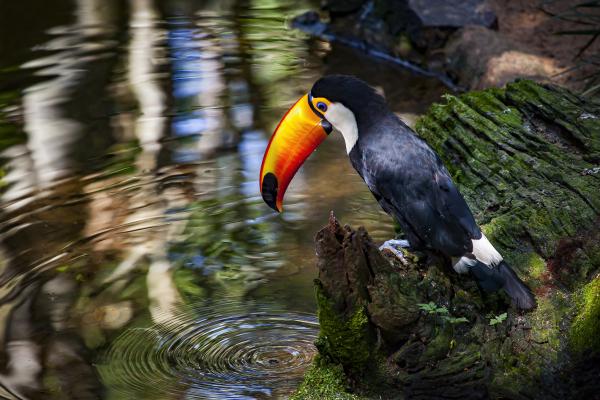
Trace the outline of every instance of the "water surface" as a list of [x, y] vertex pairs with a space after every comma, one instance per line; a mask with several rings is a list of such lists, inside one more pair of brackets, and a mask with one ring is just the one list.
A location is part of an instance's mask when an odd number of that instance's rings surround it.
[[300, 170], [286, 196], [285, 212], [277, 216], [262, 201], [257, 187], [260, 164], [269, 136], [284, 111], [324, 73], [353, 73], [381, 89], [396, 112], [410, 122], [445, 91], [439, 83], [369, 59], [352, 50], [311, 39], [287, 27], [289, 18], [319, 4], [309, 1], [78, 0], [59, 2], [25, 0], [0, 3], [0, 397], [11, 399], [197, 399], [283, 399], [294, 390], [315, 353], [313, 342], [318, 332], [312, 286], [316, 274], [313, 237], [333, 209], [343, 223], [366, 226], [377, 242], [393, 236], [393, 226], [349, 165], [340, 134], [333, 134]]

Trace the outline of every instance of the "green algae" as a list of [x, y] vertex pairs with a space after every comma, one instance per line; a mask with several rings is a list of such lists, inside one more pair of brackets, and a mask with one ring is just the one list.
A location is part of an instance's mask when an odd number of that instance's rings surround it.
[[318, 315], [320, 326], [320, 333], [316, 343], [319, 352], [327, 361], [348, 366], [355, 373], [361, 372], [368, 362], [372, 360], [374, 344], [374, 336], [371, 330], [365, 305], [359, 305], [347, 319], [342, 318], [322, 289], [322, 284], [316, 279], [315, 290], [318, 307]]
[[375, 363], [374, 350], [374, 338], [370, 325], [365, 305], [358, 305], [348, 318], [342, 317], [325, 293], [320, 280], [315, 280], [315, 291], [318, 307], [318, 315], [320, 326], [319, 336], [315, 344], [319, 352], [311, 367], [305, 374], [303, 382], [290, 399], [295, 400], [305, 399], [334, 400], [358, 400], [363, 398], [355, 394], [349, 393], [347, 375], [361, 375], [367, 365]]
[[300, 386], [290, 398], [290, 400], [361, 400], [360, 396], [348, 392], [347, 386], [347, 380], [342, 365], [325, 362], [318, 355], [313, 364], [305, 374], [303, 382]]
[[452, 328], [449, 326], [447, 326], [443, 329], [439, 329], [437, 333], [430, 342], [428, 342], [425, 352], [423, 354], [421, 359], [430, 361], [443, 359], [448, 353], [450, 349], [451, 345], [451, 341], [453, 340], [452, 333]]
[[576, 352], [593, 351], [600, 351], [600, 277], [599, 276], [583, 287], [581, 295], [578, 313], [574, 319], [570, 331], [570, 343], [572, 347]]
[[506, 260], [510, 265], [517, 266], [517, 271], [521, 273], [527, 272], [529, 276], [527, 281], [532, 289], [542, 286], [544, 283], [545, 274], [548, 272], [547, 261], [534, 251], [526, 249], [523, 251], [513, 251], [509, 253], [509, 258], [505, 257]]

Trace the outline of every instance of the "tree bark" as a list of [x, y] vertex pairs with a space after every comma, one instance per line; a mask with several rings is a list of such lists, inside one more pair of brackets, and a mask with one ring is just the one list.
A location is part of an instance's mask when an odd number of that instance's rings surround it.
[[600, 107], [565, 90], [522, 80], [508, 85], [505, 89], [493, 89], [446, 97], [444, 104], [436, 104], [418, 122], [416, 130], [441, 156], [489, 239], [535, 293], [539, 307], [525, 314], [511, 307], [505, 294], [482, 294], [470, 277], [454, 274], [447, 261], [431, 255], [406, 253], [403, 261], [389, 254], [382, 255], [363, 228], [341, 227], [334, 216], [316, 236], [319, 276], [315, 283], [321, 332], [317, 344], [319, 354], [295, 398], [520, 399], [557, 399], [600, 398], [600, 154]]

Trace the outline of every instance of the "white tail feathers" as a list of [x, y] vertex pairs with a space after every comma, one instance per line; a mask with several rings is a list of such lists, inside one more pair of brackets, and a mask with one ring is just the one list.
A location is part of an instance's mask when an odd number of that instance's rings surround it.
[[495, 267], [503, 261], [503, 257], [501, 255], [494, 247], [482, 232], [482, 237], [477, 240], [472, 240], [473, 249], [472, 253], [477, 260], [485, 264], [490, 267]]

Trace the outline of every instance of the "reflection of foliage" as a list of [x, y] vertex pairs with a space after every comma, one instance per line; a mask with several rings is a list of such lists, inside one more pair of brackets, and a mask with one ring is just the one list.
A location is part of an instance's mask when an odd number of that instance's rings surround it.
[[[20, 90], [13, 90], [11, 91], [0, 92], [0, 153], [9, 148], [18, 144], [25, 143], [27, 142], [27, 136], [20, 125], [20, 123], [12, 122], [9, 113], [10, 107], [15, 107], [19, 102], [21, 94]], [[4, 179], [8, 172], [4, 162], [7, 160], [0, 158], [0, 190], [3, 190], [8, 184]], [[9, 71], [5, 69], [0, 71], [1, 74]]]
[[[274, 260], [270, 264], [267, 260], [269, 243], [273, 241], [271, 230], [272, 225], [265, 222], [255, 222], [259, 211], [254, 211], [251, 204], [245, 207], [236, 194], [221, 197], [196, 201], [189, 206], [191, 212], [182, 240], [171, 245], [169, 252], [172, 260], [189, 272], [177, 271], [175, 275], [179, 288], [190, 295], [196, 295], [195, 290], [186, 290], [202, 281], [215, 281], [227, 286], [227, 290], [240, 291], [244, 292], [255, 283], [260, 282], [264, 277], [263, 270], [280, 265]], [[179, 279], [183, 282], [183, 286], [179, 285]]]
[[223, 198], [217, 198], [198, 201], [190, 205], [191, 213], [184, 233], [185, 239], [184, 247], [201, 249], [205, 265], [218, 265], [219, 269], [231, 262], [243, 262], [246, 256], [252, 250], [265, 245], [265, 239], [261, 231], [261, 224], [249, 224], [245, 221], [248, 217], [243, 215], [242, 207], [229, 207], [226, 205], [240, 200], [235, 196], [227, 196]]
[[206, 289], [198, 284], [198, 277], [192, 270], [179, 268], [174, 273], [174, 281], [178, 289], [184, 298], [190, 297], [191, 298], [200, 299], [206, 297]]
[[[15, 103], [19, 96], [19, 91], [11, 91], [9, 92], [0, 92], [0, 152], [1, 152], [10, 147], [20, 143], [24, 143], [27, 139], [25, 133], [14, 124], [10, 122], [7, 114], [5, 110], [7, 106], [15, 104]], [[0, 160], [0, 189], [4, 187], [6, 184], [3, 179], [7, 172], [3, 165], [3, 160]]]
[[578, 28], [556, 32], [559, 35], [573, 35], [584, 36], [588, 38], [587, 42], [580, 48], [576, 58], [580, 60], [577, 64], [571, 71], [589, 66], [590, 72], [586, 74], [580, 79], [585, 81], [585, 88], [583, 94], [593, 96], [600, 94], [600, 55], [596, 54], [585, 56], [586, 51], [597, 41], [600, 36], [600, 0], [581, 1], [576, 4], [571, 5], [564, 11], [557, 13], [549, 12], [546, 7], [560, 2], [560, 0], [545, 0], [542, 6], [543, 10], [554, 17], [562, 20], [571, 22], [576, 24]]
[[249, 11], [243, 14], [251, 13], [251, 20], [245, 15], [242, 26], [244, 38], [250, 43], [249, 47], [252, 67], [256, 83], [265, 88], [270, 88], [267, 98], [268, 106], [277, 107], [288, 103], [297, 97], [296, 86], [287, 84], [287, 80], [291, 78], [295, 79], [305, 70], [304, 61], [307, 57], [306, 46], [303, 39], [298, 39], [297, 34], [304, 38], [304, 34], [290, 30], [285, 31], [286, 18], [290, 15], [297, 15], [308, 9], [305, 1], [289, 1], [253, 0]]
[[135, 161], [142, 150], [137, 140], [128, 142], [118, 143], [112, 146], [109, 150], [111, 157], [109, 164], [104, 169], [106, 176], [117, 175], [129, 175], [136, 172], [136, 168]]

